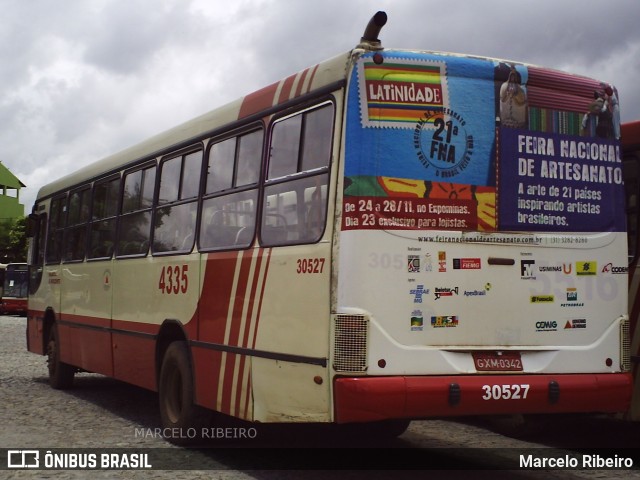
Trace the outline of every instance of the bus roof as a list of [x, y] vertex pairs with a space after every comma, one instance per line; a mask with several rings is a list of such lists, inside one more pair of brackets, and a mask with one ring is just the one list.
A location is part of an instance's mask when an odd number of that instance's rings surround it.
[[[137, 163], [170, 153], [193, 144], [207, 137], [263, 117], [272, 108], [279, 108], [288, 102], [307, 95], [316, 93], [339, 82], [346, 82], [349, 61], [356, 52], [363, 52], [362, 44], [356, 48], [301, 71], [282, 80], [161, 133], [133, 146], [95, 162], [44, 186], [39, 190], [37, 201], [65, 191], [76, 185], [93, 181], [111, 175]], [[574, 90], [584, 84], [586, 89], [591, 87], [593, 79], [550, 69], [539, 68], [555, 72], [554, 80], [564, 84], [563, 89]], [[467, 57], [485, 60], [518, 64], [532, 67], [533, 65], [494, 58], [473, 56], [447, 52], [436, 52], [424, 50], [379, 49], [383, 53], [404, 52], [422, 53], [447, 57]], [[286, 89], [289, 95], [283, 94]], [[305, 89], [301, 88], [304, 81]]]
[[38, 200], [65, 190], [79, 183], [92, 181], [119, 171], [134, 162], [150, 159], [193, 144], [205, 137], [214, 134], [220, 129], [233, 127], [234, 123], [247, 122], [255, 115], [269, 108], [281, 104], [345, 79], [349, 52], [328, 60], [290, 76], [285, 81], [293, 82], [304, 75], [309, 78], [309, 87], [305, 93], [301, 88], [295, 90], [294, 94], [275, 105], [265, 101], [272, 102], [274, 92], [280, 87], [281, 82], [277, 82], [253, 93], [222, 106], [152, 137], [140, 143], [93, 163], [42, 187], [38, 194]]

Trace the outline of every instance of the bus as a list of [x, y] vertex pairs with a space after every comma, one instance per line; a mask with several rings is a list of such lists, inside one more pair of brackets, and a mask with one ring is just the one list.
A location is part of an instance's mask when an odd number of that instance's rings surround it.
[[6, 268], [7, 264], [0, 263], [0, 301], [1, 303], [2, 296], [4, 289], [4, 281]]
[[8, 263], [5, 268], [2, 295], [0, 298], [0, 314], [22, 315], [26, 317], [28, 306], [28, 286], [29, 280], [28, 267], [27, 263]]
[[41, 187], [31, 215], [30, 290], [27, 330], [27, 350], [47, 357], [51, 387], [69, 388], [77, 371], [94, 372], [158, 392], [162, 430], [169, 441], [186, 444], [202, 425], [229, 417], [260, 423], [334, 423], [397, 436], [415, 419], [469, 415], [607, 413], [627, 411], [631, 395], [627, 275], [618, 271], [628, 263], [616, 89], [608, 83], [512, 61], [427, 51], [386, 49], [378, 37], [387, 15], [379, 11], [370, 21], [356, 47]]
[[628, 235], [629, 281], [630, 343], [630, 358], [631, 362], [634, 388], [631, 406], [627, 416], [631, 420], [636, 421], [640, 420], [640, 330], [639, 326], [640, 310], [640, 303], [638, 299], [640, 280], [640, 272], [638, 265], [640, 242], [638, 231], [640, 212], [638, 201], [640, 197], [640, 120], [623, 124], [621, 128], [622, 136], [623, 160], [623, 167], [626, 195], [627, 230]]

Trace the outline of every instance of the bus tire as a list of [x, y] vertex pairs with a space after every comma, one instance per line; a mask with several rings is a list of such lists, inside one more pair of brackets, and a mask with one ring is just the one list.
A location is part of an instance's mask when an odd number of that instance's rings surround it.
[[73, 382], [76, 369], [72, 366], [60, 361], [60, 346], [57, 326], [54, 322], [50, 330], [47, 346], [47, 360], [49, 384], [53, 389], [67, 389], [73, 386]]
[[186, 341], [175, 341], [169, 345], [164, 355], [160, 371], [159, 386], [159, 404], [164, 438], [175, 445], [186, 445], [196, 443], [202, 439], [202, 431], [207, 425], [210, 415], [208, 411], [196, 405], [192, 370]]

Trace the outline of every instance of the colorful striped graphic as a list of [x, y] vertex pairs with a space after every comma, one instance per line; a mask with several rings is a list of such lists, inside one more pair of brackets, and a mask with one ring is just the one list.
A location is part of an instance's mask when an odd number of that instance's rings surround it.
[[359, 63], [358, 70], [361, 97], [362, 121], [365, 126], [413, 128], [420, 120], [425, 121], [425, 112], [429, 112], [428, 123], [432, 123], [436, 118], [441, 118], [443, 114], [443, 105], [447, 104], [446, 77], [445, 64], [438, 62], [409, 62], [399, 59], [391, 59], [379, 65], [368, 59]]
[[582, 127], [582, 119], [584, 114], [576, 112], [560, 111], [537, 107], [529, 107], [529, 127], [531, 131], [546, 132], [573, 135], [580, 135]]

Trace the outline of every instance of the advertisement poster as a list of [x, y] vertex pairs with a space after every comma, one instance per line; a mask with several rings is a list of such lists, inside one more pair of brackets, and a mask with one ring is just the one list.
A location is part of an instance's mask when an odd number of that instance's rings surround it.
[[613, 207], [621, 204], [624, 195], [619, 145], [619, 113], [615, 90], [606, 84], [549, 70], [472, 57], [385, 51], [381, 62], [368, 53], [358, 59], [350, 80], [347, 120], [343, 230], [360, 229], [397, 230], [417, 229], [479, 231], [550, 231], [554, 232], [619, 231], [624, 229], [624, 211]]

